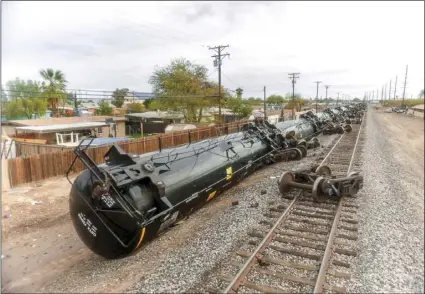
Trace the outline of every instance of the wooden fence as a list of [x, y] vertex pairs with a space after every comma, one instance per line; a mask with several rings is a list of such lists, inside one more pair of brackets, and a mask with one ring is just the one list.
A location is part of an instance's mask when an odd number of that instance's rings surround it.
[[[24, 157], [18, 158], [8, 159], [8, 174], [11, 187], [15, 187], [21, 184], [40, 181], [46, 179], [59, 176], [64, 176], [68, 170], [74, 158], [73, 149], [69, 150], [64, 149], [59, 152], [52, 152]], [[135, 139], [117, 143], [121, 148], [127, 152], [141, 154], [156, 151], [174, 146], [178, 146], [217, 136], [239, 132], [242, 126], [247, 123], [241, 122], [233, 122], [220, 127], [199, 128], [186, 131], [180, 131], [164, 134], [159, 134], [151, 137]], [[89, 148], [86, 152], [97, 164], [104, 163], [104, 155], [109, 149], [111, 145], [106, 146]], [[70, 173], [78, 173], [86, 169], [81, 162], [77, 160]]]

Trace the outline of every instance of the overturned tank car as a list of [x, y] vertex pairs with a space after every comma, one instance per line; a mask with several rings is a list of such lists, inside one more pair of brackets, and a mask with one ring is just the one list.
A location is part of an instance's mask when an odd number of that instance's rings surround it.
[[91, 144], [80, 145], [74, 150], [75, 158], [69, 170], [68, 175], [77, 158], [88, 168], [80, 173], [72, 184], [70, 195], [70, 212], [72, 221], [77, 233], [86, 246], [97, 254], [107, 258], [119, 258], [134, 252], [141, 247], [144, 242], [155, 237], [200, 206], [214, 198], [224, 190], [243, 179], [260, 167], [281, 160], [298, 160], [307, 155], [307, 144], [319, 144], [315, 135], [323, 130], [323, 122], [315, 114], [303, 119], [303, 126], [308, 127], [300, 140], [293, 136], [287, 136], [282, 125], [271, 125], [267, 121], [250, 123], [244, 126], [242, 132], [205, 140], [183, 146], [142, 154], [132, 154], [124, 152], [118, 145], [113, 145], [104, 156], [104, 164], [97, 165], [88, 155], [86, 150]]

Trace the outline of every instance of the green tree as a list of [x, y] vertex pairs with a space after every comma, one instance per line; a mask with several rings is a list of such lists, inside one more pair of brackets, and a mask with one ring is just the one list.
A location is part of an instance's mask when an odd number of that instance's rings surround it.
[[125, 88], [119, 89], [118, 88], [113, 92], [112, 97], [111, 105], [112, 103], [116, 108], [121, 108], [124, 103], [125, 99], [129, 92], [129, 89]]
[[229, 98], [226, 102], [226, 107], [230, 109], [231, 111], [241, 118], [243, 118], [249, 116], [252, 112], [252, 107], [247, 101], [243, 101], [242, 98]]
[[423, 88], [420, 92], [419, 97], [420, 98], [424, 98], [425, 96], [424, 90]]
[[40, 115], [38, 116], [43, 116], [46, 112], [48, 104], [47, 103], [44, 99], [34, 98], [29, 98], [25, 99], [18, 99], [21, 100], [22, 110], [22, 115], [24, 115], [29, 119], [31, 119], [33, 114]]
[[99, 108], [95, 110], [95, 115], [112, 115], [113, 110], [112, 108], [107, 101], [103, 100], [101, 100], [98, 104]]
[[19, 78], [15, 78], [15, 80], [8, 81], [6, 84], [8, 97], [11, 100], [19, 98], [32, 98], [41, 97], [41, 87], [40, 83], [36, 81], [30, 80], [25, 81], [25, 80]]
[[67, 95], [65, 89], [68, 82], [65, 78], [65, 76], [63, 72], [59, 70], [54, 70], [50, 68], [46, 68], [48, 69], [43, 69], [39, 72], [41, 76], [44, 80], [41, 85], [42, 93], [47, 100], [54, 116], [57, 112], [57, 107], [60, 101], [66, 99]]
[[280, 104], [285, 102], [286, 101], [284, 97], [280, 95], [269, 95], [271, 96], [267, 97], [266, 101], [267, 103], [271, 103]]
[[149, 98], [143, 101], [143, 106], [144, 104], [145, 108], [149, 108], [150, 102], [151, 104], [154, 100], [153, 98]]
[[8, 119], [12, 119], [23, 115], [24, 114], [23, 111], [22, 99], [18, 99], [20, 98], [16, 99], [10, 100], [7, 106], [6, 114], [6, 118]]
[[236, 94], [237, 98], [241, 98], [242, 100], [243, 90], [243, 89], [239, 87], [236, 89]]
[[160, 99], [154, 99], [153, 101], [149, 103], [148, 108], [150, 110], [159, 110], [163, 111], [167, 109], [167, 107], [158, 100]]
[[127, 107], [129, 111], [129, 113], [139, 113], [143, 112], [144, 108], [144, 105], [141, 103], [131, 103], [127, 104]]
[[[181, 112], [187, 122], [198, 122], [201, 120], [203, 111], [206, 107], [218, 105], [218, 85], [207, 81], [207, 67], [195, 64], [183, 58], [173, 60], [170, 65], [156, 69], [148, 81], [153, 87], [153, 91], [157, 97], [155, 106]], [[222, 88], [221, 92], [223, 97], [227, 97], [228, 93]]]
[[6, 84], [9, 93], [8, 97], [9, 101], [14, 103], [9, 104], [7, 108], [8, 117], [11, 118], [18, 116], [25, 116], [30, 119], [33, 114], [40, 116], [45, 115], [47, 108], [47, 104], [46, 100], [43, 96], [41, 89], [40, 83], [35, 81], [29, 80], [26, 81], [19, 78], [14, 79], [16, 80], [8, 81]]
[[8, 96], [7, 95], [5, 91], [1, 90], [1, 115], [6, 115], [7, 111]]

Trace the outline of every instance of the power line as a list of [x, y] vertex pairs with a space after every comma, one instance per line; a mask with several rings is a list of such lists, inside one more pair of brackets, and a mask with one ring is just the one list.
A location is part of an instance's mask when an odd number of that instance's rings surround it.
[[[51, 99], [55, 98], [62, 99], [66, 99], [68, 94], [73, 94], [71, 93], [55, 92], [49, 93], [35, 92], [29, 91], [7, 90], [3, 92], [5, 92], [22, 94], [23, 93], [27, 93], [33, 95], [33, 94], [37, 95], [33, 97], [27, 96], [29, 97], [13, 97], [16, 98], [38, 98]], [[190, 95], [156, 95], [153, 97], [142, 97], [147, 99], [152, 98], [193, 98], [214, 97], [219, 97], [219, 95], [217, 94], [206, 95], [196, 94], [192, 94]], [[86, 93], [85, 96], [93, 96], [100, 97], [96, 99], [102, 99], [109, 100], [113, 99], [112, 95], [102, 97], [102, 95], [96, 94], [92, 94]], [[80, 100], [89, 99], [91, 98], [85, 98], [80, 97], [76, 99]], [[62, 96], [64, 97], [53, 97], [53, 95]], [[128, 92], [128, 94], [133, 94], [130, 92]], [[81, 96], [81, 93], [78, 94]], [[93, 98], [91, 99], [95, 99], [97, 98]]]
[[231, 56], [228, 53], [222, 54], [223, 49], [224, 49], [230, 46], [228, 45], [218, 45], [220, 46], [210, 47], [209, 46], [209, 50], [213, 50], [218, 53], [215, 55], [211, 56], [216, 59], [214, 61], [214, 66], [218, 66], [218, 71], [219, 87], [218, 92], [219, 90], [219, 106], [219, 121], [221, 124], [221, 118], [222, 120], [221, 113], [221, 70], [222, 60], [227, 56]]

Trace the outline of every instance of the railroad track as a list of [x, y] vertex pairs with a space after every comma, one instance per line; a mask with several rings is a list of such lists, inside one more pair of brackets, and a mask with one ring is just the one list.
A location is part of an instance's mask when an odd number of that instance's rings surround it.
[[[328, 199], [322, 203], [313, 202], [311, 193], [301, 190], [295, 190], [285, 195], [280, 204], [269, 208], [269, 213], [265, 214], [266, 219], [260, 222], [261, 226], [254, 229], [248, 234], [251, 238], [246, 247], [250, 249], [238, 251], [230, 266], [237, 269], [237, 273], [218, 276], [224, 286], [221, 290], [208, 288], [210, 293], [250, 293], [254, 292], [277, 293], [297, 293], [301, 292], [328, 293], [345, 293], [351, 276], [350, 269], [350, 264], [357, 254], [354, 244], [357, 239], [357, 229], [356, 211], [358, 207], [355, 197], [343, 197], [339, 199]], [[347, 175], [350, 171], [357, 171], [361, 164], [360, 160], [364, 142], [364, 119], [361, 125], [353, 125], [353, 131], [342, 135], [320, 164], [326, 164], [331, 168], [332, 174], [338, 177]]]

